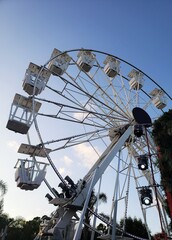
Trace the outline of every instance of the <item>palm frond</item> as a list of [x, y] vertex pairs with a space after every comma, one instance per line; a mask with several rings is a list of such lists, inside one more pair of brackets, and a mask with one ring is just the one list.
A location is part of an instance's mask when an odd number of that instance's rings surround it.
[[2, 180], [0, 180], [0, 185], [1, 197], [5, 194], [6, 194], [7, 191], [7, 187], [6, 183]]

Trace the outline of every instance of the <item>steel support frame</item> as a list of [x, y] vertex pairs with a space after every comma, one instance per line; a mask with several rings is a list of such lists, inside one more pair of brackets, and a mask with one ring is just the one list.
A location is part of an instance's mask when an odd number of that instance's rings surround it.
[[[125, 142], [131, 134], [132, 132], [132, 128], [133, 127], [129, 126], [120, 137], [114, 139], [110, 145], [104, 152], [97, 161], [93, 167], [89, 172], [84, 179], [86, 180], [86, 182], [85, 186], [76, 197], [73, 201], [72, 204], [78, 206], [83, 206], [83, 209], [81, 214], [81, 218], [78, 229], [76, 231], [75, 235], [74, 240], [79, 240], [81, 235], [82, 229], [81, 225], [82, 226], [85, 213], [88, 206], [89, 199], [91, 195], [91, 193], [94, 187], [114, 158], [115, 156], [121, 148], [125, 143]], [[76, 212], [76, 210], [70, 209], [70, 208], [65, 211], [63, 216], [61, 216], [61, 217], [55, 226], [53, 230], [54, 238], [52, 239], [59, 239], [55, 237], [56, 233], [56, 232], [63, 231], [73, 216]]]

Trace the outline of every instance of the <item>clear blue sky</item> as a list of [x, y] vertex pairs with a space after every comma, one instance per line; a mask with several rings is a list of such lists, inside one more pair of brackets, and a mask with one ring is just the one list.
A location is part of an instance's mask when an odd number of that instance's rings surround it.
[[0, 178], [4, 180], [8, 185], [8, 192], [5, 198], [4, 211], [8, 213], [13, 217], [20, 215], [28, 219], [50, 213], [54, 208], [48, 205], [44, 197], [47, 192], [43, 186], [35, 192], [24, 192], [16, 188], [14, 180], [14, 166], [18, 156], [14, 150], [16, 142], [21, 143], [24, 138], [8, 131], [5, 127], [7, 122], [11, 103], [16, 92], [23, 94], [22, 85], [23, 76], [28, 65], [31, 61], [40, 65], [45, 63], [49, 58], [54, 47], [62, 50], [60, 51], [78, 48], [89, 48], [107, 52], [115, 55], [131, 63], [144, 71], [156, 81], [171, 95], [172, 85], [171, 75], [172, 53], [172, 0], [119, 0], [87, 0], [87, 1], [75, 0], [0, 0], [0, 77], [1, 87], [0, 102], [1, 154]]

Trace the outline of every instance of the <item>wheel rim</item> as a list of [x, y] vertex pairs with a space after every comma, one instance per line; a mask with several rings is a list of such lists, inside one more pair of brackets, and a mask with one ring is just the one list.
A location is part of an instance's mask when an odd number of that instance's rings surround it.
[[[89, 52], [90, 50], [77, 49], [64, 52], [70, 55], [71, 59], [70, 65], [63, 75], [59, 76], [52, 75], [43, 92], [39, 95], [33, 94], [33, 106], [36, 100], [42, 103], [41, 110], [34, 119], [35, 132], [34, 128], [31, 128], [28, 135], [29, 142], [37, 146], [40, 145], [46, 150], [47, 145], [51, 150], [50, 154], [46, 153], [48, 160], [61, 181], [65, 183], [63, 173], [55, 163], [55, 159], [62, 158], [64, 154], [69, 165], [72, 157], [86, 159], [85, 163], [81, 161], [79, 164], [89, 169], [112, 141], [115, 136], [119, 135], [124, 126], [132, 125], [134, 129], [135, 122], [132, 113], [133, 108], [138, 107], [143, 108], [151, 117], [153, 121], [163, 112], [152, 104], [150, 92], [155, 88], [160, 88], [164, 93], [169, 102], [172, 98], [153, 80], [140, 70], [127, 62], [115, 56], [115, 58], [121, 62], [121, 67], [119, 73], [114, 77], [108, 77], [103, 68], [105, 58], [112, 55], [98, 51], [92, 50], [91, 52], [96, 56], [94, 64], [89, 72], [83, 72], [77, 63], [77, 56], [78, 52], [83, 51]], [[137, 161], [136, 156], [148, 153], [148, 146], [149, 146], [152, 162], [156, 163], [156, 148], [151, 138], [150, 129], [147, 131], [148, 139], [144, 136], [137, 138], [132, 134], [120, 151], [120, 155], [117, 155], [107, 170], [102, 177], [104, 181], [102, 185], [101, 191], [106, 190], [107, 186], [108, 178], [116, 174], [118, 168], [116, 159], [120, 160], [118, 193], [115, 197], [118, 202], [118, 209], [125, 209], [123, 215], [118, 211], [117, 218], [122, 217], [126, 218], [133, 213], [134, 206], [130, 199], [130, 192], [139, 198], [137, 204], [140, 205], [140, 214], [149, 228], [151, 221], [146, 221], [146, 216], [147, 208], [140, 204], [139, 197], [139, 189], [143, 186], [151, 185], [152, 181], [151, 172], [138, 171]], [[143, 89], [132, 89], [129, 84], [129, 79], [128, 74], [134, 68], [144, 75], [145, 84]], [[163, 214], [163, 219], [159, 220], [163, 222], [163, 227], [168, 234], [166, 219]], [[161, 206], [164, 200], [160, 190], [158, 190], [158, 198]], [[154, 171], [156, 182], [159, 183], [159, 178], [158, 171], [154, 165]], [[113, 185], [110, 196], [114, 200], [113, 194], [116, 183], [115, 179]], [[42, 67], [47, 68], [50, 60]], [[91, 160], [90, 163], [87, 158], [89, 152]], [[86, 174], [86, 170], [83, 170], [82, 174]], [[96, 184], [95, 189], [99, 189]], [[135, 186], [133, 191], [131, 186]], [[161, 211], [164, 212], [163, 205]], [[33, 116], [35, 111], [33, 107]], [[47, 130], [49, 136], [47, 139]], [[153, 212], [151, 208], [150, 214]], [[74, 166], [71, 171], [74, 171]]]

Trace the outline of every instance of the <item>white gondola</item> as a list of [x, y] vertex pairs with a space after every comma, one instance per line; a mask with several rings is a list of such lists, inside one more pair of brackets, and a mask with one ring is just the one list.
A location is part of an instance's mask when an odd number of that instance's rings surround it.
[[131, 89], [138, 90], [142, 89], [142, 88], [144, 84], [143, 73], [140, 72], [134, 69], [128, 74], [129, 79], [130, 78], [129, 84], [131, 88]]
[[36, 146], [28, 144], [21, 144], [18, 150], [18, 153], [26, 154], [32, 156], [36, 156], [45, 158], [47, 155], [48, 154], [51, 152], [51, 149], [47, 148], [43, 148], [39, 146]]
[[[36, 116], [42, 104], [37, 101], [34, 101], [34, 106], [31, 98], [29, 98], [25, 97], [19, 94], [15, 94], [11, 107], [9, 119], [6, 127], [10, 130], [23, 134], [26, 134], [28, 131], [33, 121], [33, 117], [34, 117]], [[34, 116], [33, 116], [33, 112], [34, 112]]]
[[33, 63], [30, 63], [28, 69], [26, 70], [25, 77], [23, 83], [23, 87], [24, 91], [26, 91], [29, 95], [33, 95], [33, 94], [37, 95], [41, 93], [44, 89], [46, 84], [48, 81], [50, 77], [51, 73], [50, 71], [37, 65]]
[[67, 53], [63, 53], [59, 50], [55, 48], [52, 53], [50, 59], [52, 59], [49, 64], [48, 67], [48, 69], [53, 73], [51, 74], [58, 75], [62, 75], [67, 69], [71, 60], [71, 58]]
[[45, 178], [46, 172], [46, 168], [48, 164], [41, 162], [37, 162], [33, 160], [23, 159], [18, 159], [18, 161], [15, 167], [16, 168], [15, 175], [15, 180], [17, 183], [17, 187], [18, 187], [24, 190], [32, 190], [36, 189], [40, 186], [42, 182]]
[[163, 91], [159, 89], [155, 88], [150, 94], [152, 97], [152, 103], [159, 109], [164, 109], [162, 108], [166, 107], [167, 103], [167, 98], [165, 96]]
[[109, 56], [108, 55], [104, 62], [105, 66], [104, 67], [104, 71], [108, 76], [113, 78], [117, 75], [119, 74], [120, 66], [119, 68], [120, 62], [120, 61], [113, 57]]
[[78, 58], [77, 63], [79, 67], [82, 71], [89, 72], [93, 66], [95, 62], [96, 58], [95, 54], [94, 54], [90, 51], [80, 51], [77, 56]]

